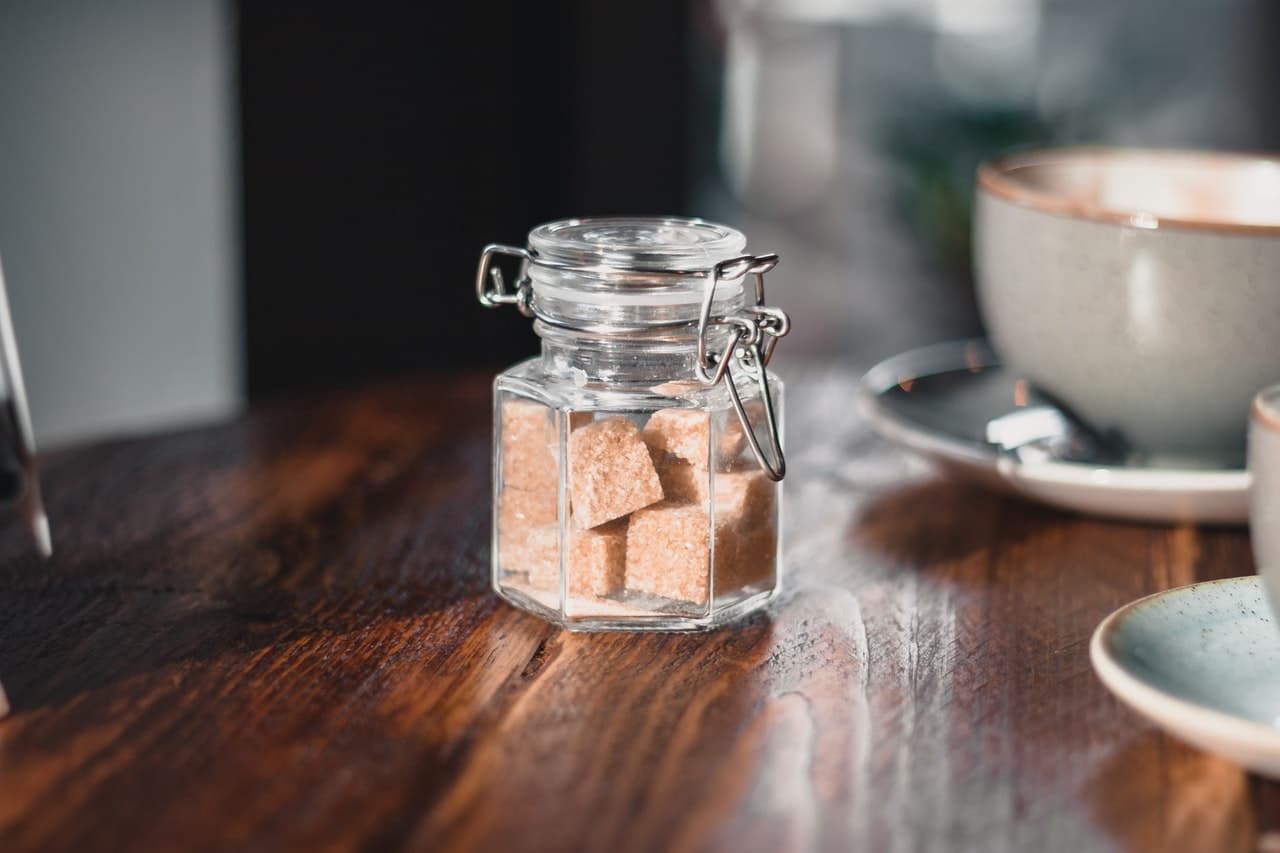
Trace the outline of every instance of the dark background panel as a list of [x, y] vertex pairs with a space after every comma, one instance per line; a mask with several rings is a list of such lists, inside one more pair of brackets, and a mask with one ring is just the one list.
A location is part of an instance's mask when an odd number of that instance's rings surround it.
[[487, 312], [475, 303], [471, 284], [480, 248], [490, 241], [521, 243], [531, 225], [562, 216], [688, 212], [686, 9], [682, 3], [522, 3], [515, 0], [440, 4], [241, 3], [239, 22], [244, 278], [248, 387], [251, 398], [412, 370], [510, 362], [537, 349], [528, 321], [512, 310]]

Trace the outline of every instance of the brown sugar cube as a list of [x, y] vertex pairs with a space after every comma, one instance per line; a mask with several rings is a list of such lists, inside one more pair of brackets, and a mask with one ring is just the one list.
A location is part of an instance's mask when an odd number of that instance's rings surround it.
[[710, 416], [705, 410], [669, 408], [657, 411], [648, 420], [642, 434], [645, 442], [655, 454], [674, 456], [686, 462], [703, 467], [707, 467], [710, 432]]
[[[625, 585], [628, 590], [699, 604], [707, 603], [709, 588], [709, 553], [710, 519], [706, 509], [698, 506], [663, 503], [632, 513], [627, 531]], [[717, 564], [732, 562], [732, 531], [717, 524]], [[728, 570], [718, 568], [718, 575]]]
[[570, 431], [575, 430], [587, 425], [594, 421], [593, 413], [588, 411], [574, 411], [567, 414]]
[[776, 496], [777, 484], [769, 479], [762, 470], [720, 473], [714, 477], [716, 519], [748, 533], [763, 529], [774, 529], [776, 522]]
[[[708, 467], [711, 443], [712, 415], [704, 410], [671, 408], [660, 410], [651, 416], [642, 434], [646, 442], [657, 455], [671, 455], [697, 466]], [[735, 411], [718, 413], [716, 442], [717, 462], [718, 466], [734, 461], [746, 445], [746, 437]]]
[[559, 554], [559, 525], [552, 524], [518, 529], [508, 532], [500, 529], [498, 540], [500, 569], [510, 572], [526, 572], [533, 587], [558, 590]]
[[626, 417], [611, 417], [582, 426], [569, 435], [569, 484], [574, 524], [581, 529], [593, 528], [661, 500], [663, 496], [662, 487], [648, 449], [635, 425]]
[[708, 473], [706, 468], [694, 465], [671, 456], [664, 456], [661, 462], [656, 463], [658, 473], [666, 501], [682, 503], [695, 503], [705, 507], [707, 502], [708, 486]]
[[554, 411], [537, 402], [519, 399], [507, 399], [501, 403], [502, 453], [501, 469], [503, 485], [532, 491], [554, 493], [558, 481], [557, 442]]
[[558, 517], [558, 500], [555, 492], [533, 491], [508, 486], [503, 488], [499, 496], [498, 519], [500, 531], [509, 532], [524, 531], [531, 527], [555, 523]]
[[567, 562], [568, 588], [571, 595], [603, 597], [618, 591], [622, 586], [624, 578], [626, 540], [628, 523], [627, 519], [620, 519], [589, 530], [575, 530], [570, 533], [569, 558]]
[[733, 547], [732, 555], [726, 553], [726, 560], [716, 560], [716, 594], [720, 595], [769, 580], [775, 574], [777, 539], [776, 495], [778, 486], [759, 470], [717, 474], [715, 482], [716, 494], [715, 506], [717, 527], [727, 531], [725, 538]]

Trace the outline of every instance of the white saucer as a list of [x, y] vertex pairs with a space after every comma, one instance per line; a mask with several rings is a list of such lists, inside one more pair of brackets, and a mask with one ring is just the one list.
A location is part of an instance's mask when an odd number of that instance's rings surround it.
[[1095, 630], [1090, 647], [1092, 664], [1101, 681], [1130, 708], [1181, 739], [1263, 775], [1280, 779], [1280, 627], [1273, 618], [1259, 577], [1249, 576], [1189, 585], [1143, 598], [1114, 612]]
[[1244, 470], [1174, 469], [1046, 458], [1030, 461], [1000, 448], [986, 439], [989, 422], [1015, 412], [1027, 404], [1028, 386], [1005, 370], [984, 340], [940, 344], [911, 351], [882, 362], [862, 377], [859, 400], [871, 424], [886, 438], [929, 457], [955, 473], [975, 481], [1062, 508], [1105, 517], [1169, 523], [1183, 522], [1245, 524], [1248, 520], [1249, 474]]

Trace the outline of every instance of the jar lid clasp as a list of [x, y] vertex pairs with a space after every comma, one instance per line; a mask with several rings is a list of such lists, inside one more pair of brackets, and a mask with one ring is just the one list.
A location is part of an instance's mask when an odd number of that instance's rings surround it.
[[[753, 453], [769, 478], [776, 482], [784, 478], [786, 465], [765, 368], [770, 360], [778, 339], [790, 331], [790, 319], [782, 309], [765, 304], [764, 275], [778, 265], [776, 253], [728, 259], [715, 265], [709, 277], [699, 316], [696, 371], [700, 380], [707, 385], [714, 385], [724, 379], [732, 403]], [[744, 365], [752, 369], [759, 387], [764, 410], [770, 453], [766, 455], [752, 425], [729, 366], [735, 353]], [[734, 281], [747, 275], [753, 276], [755, 288], [754, 305], [747, 307], [748, 316], [731, 315], [712, 321], [711, 313], [717, 286], [723, 281]], [[722, 353], [712, 353], [706, 335], [711, 328], [724, 325], [733, 326], [733, 331]]]
[[[527, 266], [534, 258], [526, 248], [494, 243], [486, 245], [483, 249], [477, 273], [476, 290], [478, 301], [485, 307], [494, 308], [504, 305], [515, 305], [525, 317], [534, 317], [531, 301], [532, 292], [530, 279], [527, 274]], [[495, 255], [504, 255], [521, 259], [519, 275], [513, 291], [507, 290], [501, 268], [494, 263]]]

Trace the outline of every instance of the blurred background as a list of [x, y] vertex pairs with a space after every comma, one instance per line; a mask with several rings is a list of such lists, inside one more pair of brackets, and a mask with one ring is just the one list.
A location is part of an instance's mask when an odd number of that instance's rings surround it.
[[1280, 4], [1271, 0], [750, 0], [409, 3], [260, 2], [227, 0], [0, 0], [0, 244], [38, 435], [46, 444], [160, 428], [226, 415], [254, 400], [423, 371], [494, 368], [536, 351], [528, 322], [512, 311], [486, 312], [474, 303], [473, 268], [484, 242], [521, 242], [531, 225], [564, 216], [663, 213], [705, 216], [742, 227], [753, 250], [781, 253], [769, 296], [792, 312], [796, 330], [779, 352], [784, 359], [836, 359], [855, 369], [912, 346], [980, 333], [969, 274], [969, 215], [973, 171], [979, 160], [1012, 146], [1075, 141], [1279, 150]]

